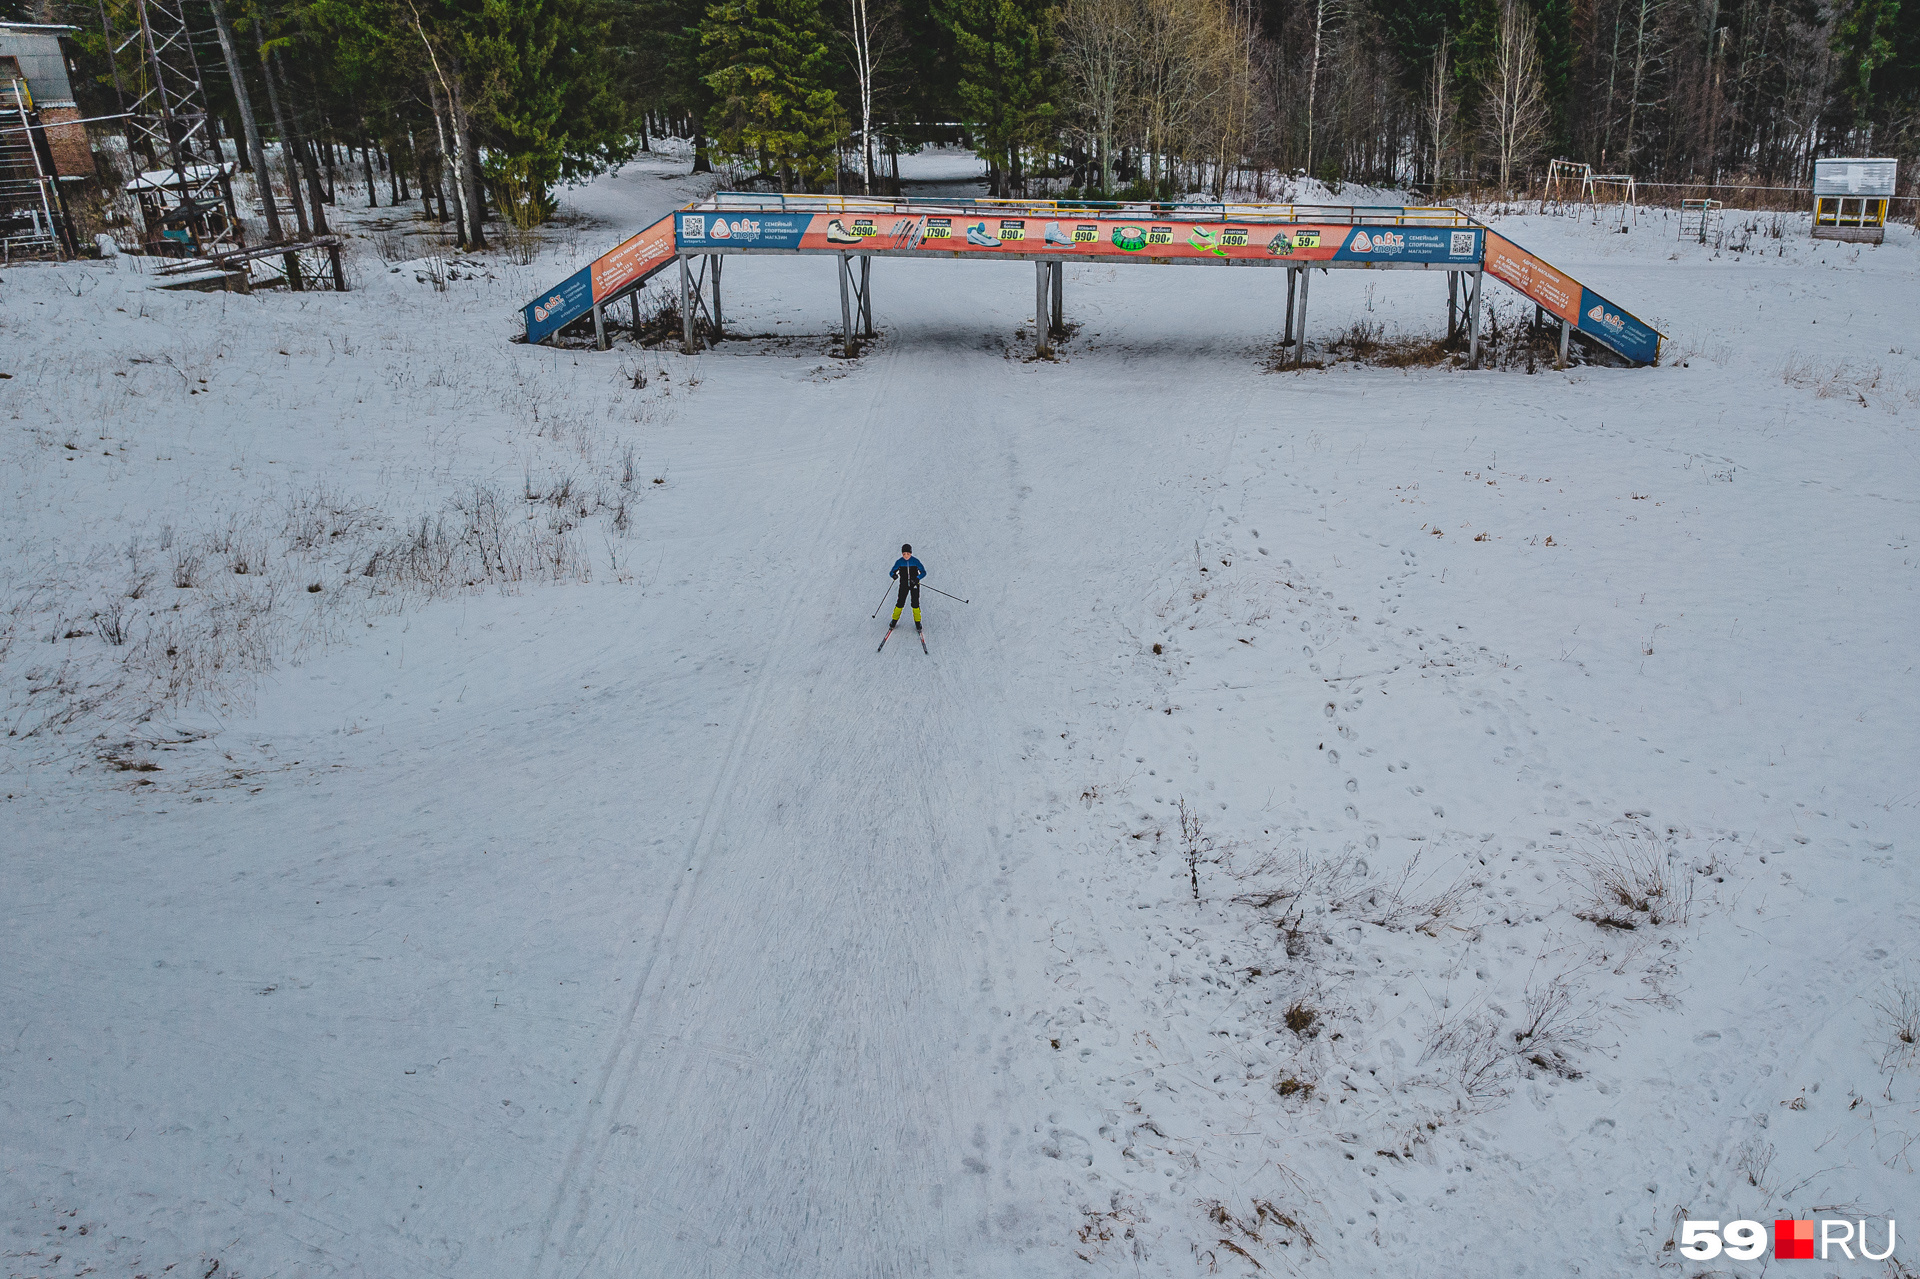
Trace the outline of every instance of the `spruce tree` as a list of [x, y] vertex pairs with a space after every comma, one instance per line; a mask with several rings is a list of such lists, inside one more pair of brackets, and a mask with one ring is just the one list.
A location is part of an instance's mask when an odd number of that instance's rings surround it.
[[717, 99], [712, 118], [716, 146], [722, 153], [779, 174], [783, 186], [818, 190], [835, 174], [838, 144], [846, 121], [831, 81], [835, 65], [827, 45], [817, 0], [723, 0], [710, 6], [701, 31], [705, 80]]
[[1054, 111], [1048, 62], [1053, 11], [1034, 0], [949, 0], [942, 17], [954, 35], [959, 66], [958, 94], [965, 117], [979, 129], [975, 150], [989, 164], [993, 195], [1003, 196], [1024, 185], [1022, 154], [1027, 147], [1039, 145], [1049, 135]]

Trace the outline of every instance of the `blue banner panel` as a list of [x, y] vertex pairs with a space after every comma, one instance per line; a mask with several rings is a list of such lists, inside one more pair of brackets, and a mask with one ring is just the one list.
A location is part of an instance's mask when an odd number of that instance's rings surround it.
[[1360, 226], [1344, 234], [1334, 255], [1336, 261], [1384, 261], [1458, 265], [1464, 269], [1477, 265], [1481, 257], [1481, 231], [1477, 228], [1396, 226]]
[[525, 307], [524, 314], [528, 341], [536, 343], [590, 310], [593, 305], [591, 266], [580, 270], [549, 292]]
[[676, 248], [683, 252], [731, 248], [797, 249], [813, 218], [812, 213], [743, 212], [730, 210], [718, 212], [683, 212], [675, 215]]
[[1658, 356], [1661, 338], [1660, 333], [1583, 285], [1577, 326], [1580, 331], [1596, 338], [1629, 359], [1642, 364], [1652, 364]]

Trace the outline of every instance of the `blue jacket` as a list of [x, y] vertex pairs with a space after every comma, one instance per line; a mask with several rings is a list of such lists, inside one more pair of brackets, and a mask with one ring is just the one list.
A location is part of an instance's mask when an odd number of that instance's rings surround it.
[[908, 572], [907, 580], [910, 584], [919, 582], [926, 577], [926, 569], [917, 557], [904, 557], [896, 561], [889, 575], [891, 579], [897, 577], [904, 571]]

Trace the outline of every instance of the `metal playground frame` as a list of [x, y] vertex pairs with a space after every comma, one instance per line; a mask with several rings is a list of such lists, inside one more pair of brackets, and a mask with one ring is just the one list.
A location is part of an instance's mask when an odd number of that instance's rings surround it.
[[537, 343], [591, 312], [598, 348], [607, 349], [605, 309], [628, 297], [639, 328], [638, 290], [651, 276], [678, 262], [683, 343], [690, 354], [698, 349], [700, 313], [716, 337], [722, 330], [720, 279], [726, 257], [760, 255], [837, 257], [844, 354], [853, 356], [860, 337], [872, 337], [872, 258], [1009, 259], [1035, 263], [1035, 353], [1047, 357], [1063, 327], [1064, 266], [1073, 260], [1161, 265], [1270, 267], [1289, 273], [1282, 345], [1295, 347], [1295, 367], [1303, 360], [1310, 272], [1343, 269], [1446, 271], [1448, 278], [1448, 341], [1465, 325], [1469, 334], [1468, 367], [1479, 367], [1483, 275], [1491, 273], [1560, 321], [1559, 366], [1565, 365], [1570, 335], [1577, 330], [1637, 364], [1657, 361], [1662, 334], [1458, 209], [1445, 206], [1331, 206], [1284, 204], [1100, 204], [1053, 201], [923, 200], [723, 192], [682, 207], [617, 247], [525, 307], [526, 338]]

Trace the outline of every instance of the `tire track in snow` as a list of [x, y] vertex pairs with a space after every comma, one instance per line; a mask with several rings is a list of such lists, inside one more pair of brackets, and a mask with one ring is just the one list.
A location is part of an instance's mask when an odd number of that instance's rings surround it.
[[[664, 921], [651, 947], [588, 1106], [587, 1115], [542, 1222], [532, 1275], [567, 1273], [568, 1247], [553, 1236], [570, 1197], [580, 1198], [567, 1236], [569, 1240], [580, 1230], [589, 1211], [591, 1178], [582, 1182], [583, 1169], [598, 1166], [615, 1133], [602, 1119], [622, 1109], [635, 1069], [641, 1041], [635, 1030], [640, 1010], [652, 996], [656, 974], [685, 922], [710, 844], [716, 814], [735, 785], [748, 744], [765, 705], [770, 682], [781, 663], [774, 659], [788, 647], [799, 611], [795, 606], [806, 591], [805, 579], [796, 577], [784, 605], [780, 630], [762, 665], [731, 739], [725, 759], [690, 839], [686, 869], [675, 879]], [[862, 456], [894, 376], [898, 356], [888, 350], [865, 412], [853, 455]], [[814, 546], [821, 547], [856, 487], [856, 467], [844, 470], [841, 483], [815, 530]], [[616, 1089], [608, 1106], [608, 1089]]]

